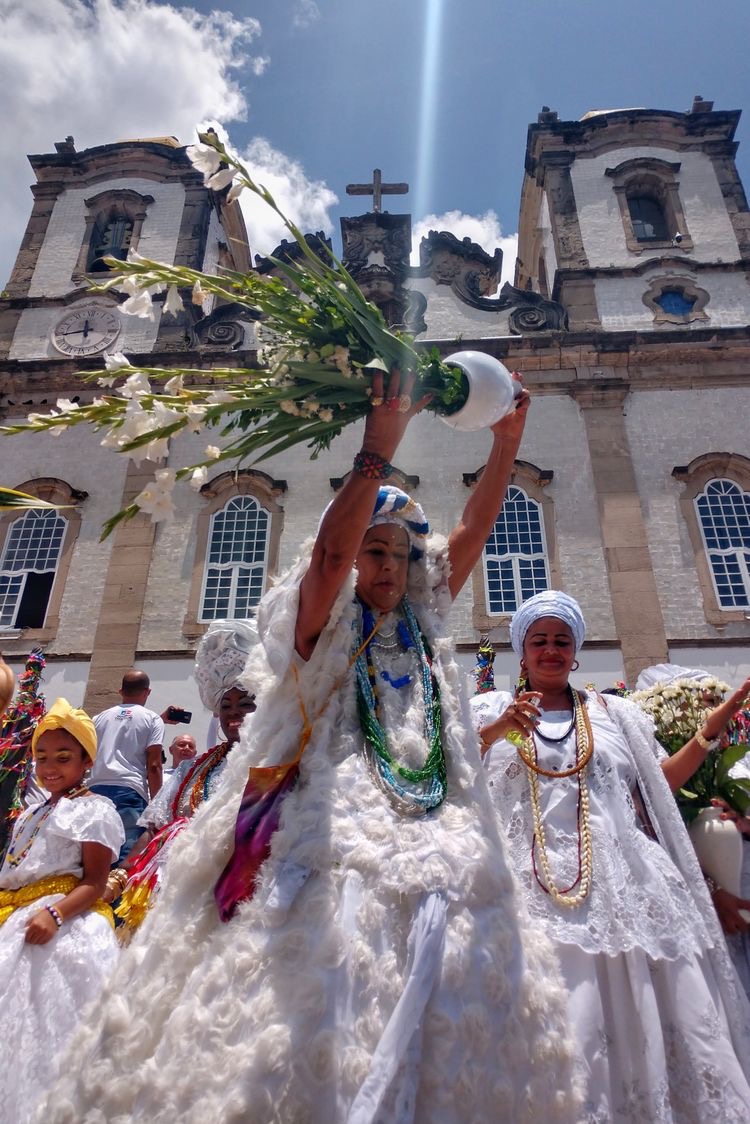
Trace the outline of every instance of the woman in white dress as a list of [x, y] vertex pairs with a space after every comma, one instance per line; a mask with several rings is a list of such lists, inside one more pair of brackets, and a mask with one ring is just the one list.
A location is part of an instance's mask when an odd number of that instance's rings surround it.
[[229, 759], [219, 790], [195, 815], [172, 849], [158, 900], [125, 955], [99, 1016], [75, 1044], [77, 1070], [55, 1088], [47, 1101], [45, 1121], [173, 1120], [299, 1124], [468, 1124], [475, 1121], [578, 1121], [578, 1106], [563, 992], [547, 940], [528, 924], [505, 859], [443, 617], [479, 556], [511, 472], [527, 407], [525, 395], [516, 415], [496, 425], [486, 469], [449, 544], [430, 542], [420, 506], [398, 489], [380, 486], [408, 422], [420, 406], [394, 374], [386, 392], [376, 383], [362, 454], [322, 521], [315, 544], [262, 601], [257, 615], [261, 644], [251, 656], [244, 681], [260, 687], [256, 714]]
[[586, 630], [578, 604], [566, 594], [550, 591], [527, 600], [511, 620], [511, 643], [521, 659], [521, 681], [515, 698], [504, 692], [478, 695], [473, 702], [474, 717], [487, 757], [488, 776], [499, 817], [507, 831], [512, 862], [533, 918], [553, 938], [570, 994], [569, 1006], [587, 1085], [583, 1121], [655, 1124], [747, 1121], [750, 1110], [750, 1010], [733, 969], [698, 865], [671, 792], [682, 785], [703, 760], [713, 731], [708, 726], [670, 758], [656, 743], [650, 718], [626, 699], [571, 690], [568, 679]]
[[115, 911], [124, 924], [127, 935], [139, 926], [159, 889], [161, 875], [172, 844], [200, 805], [216, 792], [230, 752], [238, 744], [243, 720], [256, 709], [255, 695], [248, 692], [240, 681], [251, 649], [258, 639], [254, 622], [239, 620], [217, 620], [212, 622], [198, 645], [194, 673], [202, 703], [218, 718], [223, 739], [203, 754], [183, 760], [171, 773], [137, 821], [144, 831], [123, 865], [110, 872], [105, 900], [113, 900], [121, 895]]
[[111, 910], [100, 901], [110, 866], [125, 839], [121, 822], [112, 802], [89, 791], [83, 779], [96, 754], [96, 734], [90, 716], [59, 698], [37, 725], [31, 742], [37, 776], [50, 798], [24, 811], [17, 820], [0, 873], [0, 1118], [10, 1124], [26, 1124], [38, 1100], [56, 1074], [66, 1046], [86, 1004], [97, 997], [114, 966], [118, 950]]

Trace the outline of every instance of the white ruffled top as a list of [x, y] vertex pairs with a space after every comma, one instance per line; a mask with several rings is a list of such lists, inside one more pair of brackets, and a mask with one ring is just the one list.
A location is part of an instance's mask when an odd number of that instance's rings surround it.
[[[544, 921], [550, 934], [560, 943], [576, 945], [587, 952], [613, 955], [639, 947], [651, 957], [673, 960], [693, 952], [699, 954], [714, 943], [684, 879], [665, 849], [645, 832], [634, 803], [639, 777], [635, 756], [625, 736], [596, 695], [589, 695], [586, 703], [594, 738], [594, 753], [587, 771], [593, 851], [592, 891], [582, 905], [575, 908], [557, 905], [535, 878], [532, 862], [533, 821], [527, 772], [514, 746], [505, 740], [496, 741], [485, 758], [492, 795], [509, 840], [512, 865], [523, 888], [532, 916]], [[556, 779], [539, 778], [540, 803], [552, 875], [558, 888], [568, 888], [578, 873], [577, 777]], [[573, 731], [558, 744], [536, 739], [539, 764], [548, 769], [565, 769], [575, 764], [575, 735]], [[505, 691], [476, 695], [471, 704], [477, 730], [498, 718], [513, 699]], [[571, 712], [545, 712], [539, 729], [553, 738], [562, 736], [571, 723]], [[542, 874], [537, 850], [537, 870]]]
[[39, 804], [27, 809], [17, 820], [13, 830], [12, 845], [16, 854], [21, 854], [38, 825], [41, 817], [45, 817], [27, 853], [16, 867], [10, 865], [9, 850], [0, 871], [0, 889], [16, 889], [47, 876], [67, 874], [81, 877], [83, 873], [81, 846], [86, 842], [95, 842], [109, 848], [114, 862], [125, 838], [121, 820], [113, 803], [105, 797], [95, 793], [85, 797], [69, 798], [61, 796], [48, 815], [49, 804]]

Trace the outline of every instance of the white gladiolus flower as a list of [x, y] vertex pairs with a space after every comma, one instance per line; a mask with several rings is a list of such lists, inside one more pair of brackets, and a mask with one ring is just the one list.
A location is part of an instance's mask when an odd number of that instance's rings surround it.
[[207, 183], [209, 178], [218, 171], [221, 161], [219, 153], [212, 146], [202, 143], [197, 143], [187, 147], [186, 152], [189, 159], [195, 168], [204, 175], [204, 183]]
[[75, 412], [80, 408], [78, 403], [66, 398], [58, 398], [56, 404], [56, 405], [62, 414], [71, 414]]
[[208, 477], [208, 471], [206, 466], [200, 466], [194, 470], [189, 481], [190, 486], [195, 490], [199, 491], [207, 481]]
[[292, 416], [298, 416], [300, 412], [299, 408], [293, 399], [282, 399], [279, 405], [281, 410]]
[[236, 173], [234, 168], [229, 167], [218, 170], [206, 180], [206, 185], [213, 190], [218, 191], [223, 189], [234, 180]]
[[183, 390], [183, 378], [182, 374], [171, 377], [164, 385], [164, 389], [167, 394], [176, 395]]
[[201, 432], [206, 412], [206, 406], [194, 404], [189, 406], [185, 412], [188, 419], [188, 427], [189, 431], [196, 434]]
[[227, 202], [232, 202], [239, 198], [244, 190], [244, 184], [237, 180], [232, 186], [227, 194]]
[[161, 469], [156, 471], [154, 480], [141, 491], [134, 501], [144, 512], [150, 514], [154, 522], [172, 518], [175, 514], [172, 502], [172, 492], [175, 482], [175, 471], [170, 469]]
[[206, 301], [210, 298], [211, 294], [202, 288], [200, 280], [195, 282], [192, 293], [192, 303], [202, 307]]
[[234, 393], [224, 390], [217, 389], [211, 391], [206, 400], [208, 403], [213, 404], [227, 403], [236, 401], [236, 397]]
[[[111, 371], [118, 371], [124, 368], [133, 367], [121, 351], [120, 352], [105, 353], [103, 357], [106, 370]], [[100, 385], [112, 385], [114, 379], [108, 382], [102, 379], [99, 380]]]
[[131, 263], [140, 264], [146, 263], [148, 259], [138, 253], [133, 247], [129, 248], [126, 260]]
[[123, 397], [133, 399], [142, 395], [147, 395], [151, 393], [151, 387], [148, 378], [140, 372], [137, 372], [127, 378], [124, 384], [120, 389], [120, 393]]
[[152, 298], [150, 293], [145, 290], [140, 290], [137, 295], [130, 296], [123, 304], [119, 306], [119, 311], [126, 315], [132, 315], [141, 318], [154, 320], [154, 314]]
[[183, 302], [176, 285], [172, 285], [168, 288], [166, 298], [164, 304], [164, 312], [176, 317], [179, 313], [183, 311]]
[[333, 420], [333, 411], [329, 408], [319, 408], [318, 415], [321, 420], [325, 422], [329, 422]]
[[221, 450], [218, 446], [210, 445], [205, 448], [205, 455], [207, 459], [212, 460], [218, 459], [221, 455]]

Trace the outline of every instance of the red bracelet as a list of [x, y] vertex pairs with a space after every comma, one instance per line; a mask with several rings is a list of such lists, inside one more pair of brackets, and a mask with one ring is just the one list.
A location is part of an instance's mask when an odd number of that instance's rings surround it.
[[367, 479], [374, 480], [384, 480], [393, 474], [393, 466], [384, 458], [377, 453], [361, 451], [355, 455], [353, 463], [353, 470]]

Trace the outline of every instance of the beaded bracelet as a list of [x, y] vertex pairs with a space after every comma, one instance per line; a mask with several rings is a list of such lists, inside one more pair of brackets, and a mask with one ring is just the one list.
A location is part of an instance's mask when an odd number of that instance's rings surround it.
[[55, 922], [58, 929], [62, 927], [63, 923], [63, 917], [56, 908], [52, 905], [46, 905], [46, 909], [50, 914]]
[[354, 456], [353, 468], [357, 473], [370, 480], [384, 480], [393, 474], [393, 466], [384, 458], [378, 454], [373, 452], [360, 451]]

